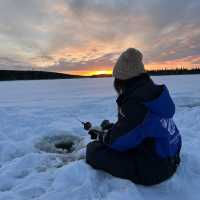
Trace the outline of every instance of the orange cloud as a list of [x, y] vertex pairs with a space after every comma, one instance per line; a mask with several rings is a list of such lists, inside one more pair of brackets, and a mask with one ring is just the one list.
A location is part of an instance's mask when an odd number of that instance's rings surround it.
[[146, 69], [152, 70], [153, 69], [157, 69], [166, 68], [170, 69], [181, 68], [181, 67], [189, 69], [196, 67], [199, 67], [200, 65], [200, 56], [187, 56], [187, 57], [171, 60], [167, 61], [157, 62], [153, 62], [145, 65]]

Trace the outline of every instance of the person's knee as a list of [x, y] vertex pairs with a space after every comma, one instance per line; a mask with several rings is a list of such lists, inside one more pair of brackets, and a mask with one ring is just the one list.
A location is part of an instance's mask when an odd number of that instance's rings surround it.
[[98, 156], [102, 147], [102, 144], [96, 141], [95, 141], [93, 142], [92, 142], [87, 145], [86, 152], [86, 162], [95, 168], [98, 168], [98, 157], [100, 156]]

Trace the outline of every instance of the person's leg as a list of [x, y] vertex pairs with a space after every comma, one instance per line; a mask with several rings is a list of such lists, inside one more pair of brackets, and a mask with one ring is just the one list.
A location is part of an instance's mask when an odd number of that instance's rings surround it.
[[134, 154], [128, 153], [123, 153], [115, 151], [107, 146], [100, 143], [100, 142], [95, 141], [90, 143], [87, 146], [86, 158], [86, 162], [96, 169], [100, 169], [105, 171], [109, 173], [114, 176], [126, 179], [128, 179], [136, 183], [138, 182], [137, 172], [137, 168], [134, 162]]
[[87, 144], [86, 160], [88, 164], [89, 164], [94, 168], [103, 170], [109, 173], [114, 176], [130, 180], [135, 183], [145, 185], [152, 185], [160, 183], [166, 180], [172, 176], [175, 172], [177, 167], [172, 164], [167, 160], [159, 159], [154, 156], [148, 154], [142, 154], [141, 152], [131, 151], [123, 153], [115, 151], [108, 147], [96, 141]]

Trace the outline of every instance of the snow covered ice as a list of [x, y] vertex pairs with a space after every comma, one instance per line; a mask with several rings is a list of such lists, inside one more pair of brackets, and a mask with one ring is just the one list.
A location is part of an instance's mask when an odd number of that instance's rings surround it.
[[[148, 187], [136, 185], [129, 181], [113, 177], [105, 172], [94, 170], [84, 162], [85, 146], [89, 142], [89, 138], [77, 120], [72, 116], [77, 116], [82, 120], [92, 121], [94, 125], [99, 124], [103, 119], [116, 120], [116, 110], [115, 101], [116, 95], [112, 87], [112, 79], [89, 79], [26, 81], [0, 82], [0, 90], [1, 94], [0, 103], [0, 200], [27, 200], [31, 199], [44, 200], [61, 200], [65, 199], [74, 200], [78, 199], [85, 200], [93, 199], [96, 200], [130, 200], [128, 199], [141, 200], [145, 199], [152, 200], [171, 200], [175, 199], [192, 200], [200, 200], [200, 121], [200, 75], [168, 76], [152, 77], [158, 83], [166, 83], [176, 104], [176, 111], [175, 120], [180, 130], [183, 140], [183, 145], [181, 155], [182, 162], [176, 174], [169, 180], [159, 185]], [[51, 142], [56, 138], [61, 139], [68, 135], [76, 136], [80, 139], [77, 149], [69, 155], [65, 152], [58, 152], [51, 149]], [[46, 149], [38, 148], [38, 144], [43, 145], [47, 145]]]

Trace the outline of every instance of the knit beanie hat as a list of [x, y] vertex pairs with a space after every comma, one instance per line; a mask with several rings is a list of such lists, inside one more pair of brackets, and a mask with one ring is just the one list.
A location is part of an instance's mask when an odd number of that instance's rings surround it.
[[142, 61], [143, 57], [142, 53], [138, 50], [134, 48], [130, 48], [121, 54], [116, 63], [113, 69], [113, 77], [117, 78], [115, 79], [126, 80], [132, 78], [141, 74], [145, 72], [144, 67], [144, 65]]

